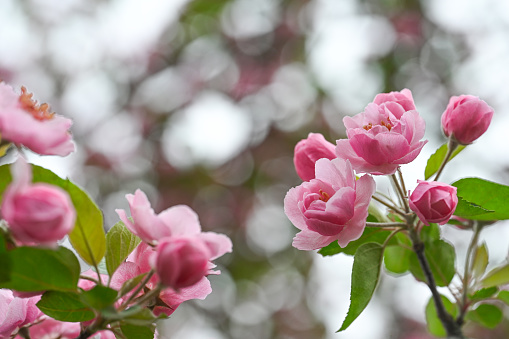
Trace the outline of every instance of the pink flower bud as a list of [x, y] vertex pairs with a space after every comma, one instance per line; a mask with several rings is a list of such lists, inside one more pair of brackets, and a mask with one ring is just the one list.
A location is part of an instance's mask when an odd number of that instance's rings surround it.
[[474, 96], [468, 95], [452, 96], [448, 105], [441, 118], [442, 127], [444, 132], [447, 137], [451, 137], [461, 144], [466, 145], [471, 143], [481, 136], [488, 128], [494, 112], [492, 108], [484, 101]]
[[207, 246], [199, 237], [169, 237], [160, 241], [156, 249], [155, 262], [154, 266], [161, 283], [165, 286], [178, 290], [195, 284], [203, 278], [209, 272], [209, 259], [211, 255]]
[[457, 188], [443, 183], [418, 180], [418, 184], [412, 193], [409, 198], [409, 203], [411, 210], [415, 212], [419, 218], [425, 225], [429, 225], [429, 223], [438, 223], [441, 225], [445, 224], [451, 217], [455, 210], [458, 203], [457, 192]]
[[294, 154], [294, 163], [298, 176], [304, 181], [308, 181], [315, 178], [315, 165], [316, 161], [322, 158], [332, 159], [336, 158], [335, 151], [335, 145], [325, 140], [322, 134], [318, 133], [309, 133], [308, 138], [300, 141], [296, 144]]
[[7, 223], [14, 237], [22, 243], [27, 244], [39, 243], [49, 245], [53, 244], [69, 233], [74, 228], [76, 213], [69, 196], [66, 192], [58, 187], [44, 183], [31, 184], [31, 168], [24, 159], [20, 158], [11, 168], [13, 181], [5, 192], [0, 209], [3, 217]]

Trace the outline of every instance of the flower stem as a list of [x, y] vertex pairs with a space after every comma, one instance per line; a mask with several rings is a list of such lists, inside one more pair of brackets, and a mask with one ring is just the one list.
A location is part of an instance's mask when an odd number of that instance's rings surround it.
[[380, 228], [387, 227], [398, 227], [405, 228], [406, 226], [406, 224], [405, 223], [397, 222], [390, 222], [386, 223], [382, 222], [366, 222], [366, 227], [382, 227]]
[[128, 307], [129, 304], [138, 294], [145, 286], [152, 277], [154, 275], [155, 271], [153, 270], [152, 269], [138, 286], [138, 288], [133, 292], [132, 293], [126, 301], [122, 303], [118, 310], [120, 311], [123, 310]]
[[389, 177], [391, 178], [394, 185], [395, 189], [398, 194], [400, 198], [400, 200], [404, 206], [405, 212], [408, 213], [410, 211], [405, 192], [402, 189], [395, 174], [393, 174]]
[[425, 246], [416, 230], [409, 224], [409, 232], [413, 245], [414, 252], [416, 253], [418, 260], [426, 278], [426, 283], [431, 291], [433, 300], [436, 308], [438, 317], [443, 325], [450, 339], [464, 339], [461, 327], [446, 310], [442, 301], [441, 296], [438, 291], [435, 280], [433, 276], [428, 262], [424, 252]]
[[449, 141], [447, 147], [448, 149], [446, 155], [441, 164], [433, 181], [437, 181], [445, 166], [450, 159], [453, 153], [459, 145], [458, 143], [451, 138], [449, 138]]
[[405, 216], [406, 213], [394, 205], [386, 202], [383, 200], [373, 195], [372, 198], [377, 201], [384, 205], [390, 209], [394, 211], [402, 216]]

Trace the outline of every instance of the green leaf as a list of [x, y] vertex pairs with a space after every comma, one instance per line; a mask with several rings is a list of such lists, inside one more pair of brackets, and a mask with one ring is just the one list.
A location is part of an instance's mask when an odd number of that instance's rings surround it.
[[106, 244], [105, 233], [103, 227], [103, 216], [101, 211], [87, 193], [67, 179], [63, 179], [59, 177], [51, 171], [36, 165], [32, 165], [33, 177], [33, 182], [46, 182], [58, 186], [67, 191], [70, 196], [77, 213], [77, 217], [75, 226], [73, 230], [69, 235], [70, 241], [76, 251], [84, 261], [91, 265], [97, 265], [104, 256], [106, 249]]
[[139, 275], [124, 282], [121, 287], [119, 293], [119, 297], [122, 297], [128, 293], [136, 287], [145, 277], [147, 273], [144, 273]]
[[80, 266], [77, 258], [68, 248], [60, 247], [56, 250], [31, 247], [19, 247], [0, 255], [0, 263], [7, 259], [11, 264], [10, 276], [10, 280], [0, 284], [0, 288], [8, 288], [20, 291], [30, 292], [51, 290], [70, 291], [75, 291], [77, 286], [80, 272]]
[[100, 285], [96, 285], [95, 287], [90, 290], [83, 292], [80, 296], [81, 301], [85, 304], [92, 308], [97, 310], [101, 310], [106, 308], [112, 305], [115, 301], [117, 297], [118, 292], [111, 288], [104, 286]]
[[338, 332], [346, 329], [363, 311], [370, 301], [376, 287], [380, 276], [380, 269], [382, 264], [383, 252], [383, 247], [377, 243], [367, 243], [360, 246], [355, 254], [352, 271], [351, 288], [351, 301], [347, 316]]
[[470, 202], [458, 196], [458, 203], [454, 213], [454, 215], [469, 219], [471, 219], [471, 217], [476, 216], [483, 214], [493, 213], [495, 211], [486, 209], [480, 206]]
[[108, 232], [106, 238], [107, 247], [106, 254], [106, 264], [108, 271], [108, 273], [111, 277], [113, 274], [120, 265], [136, 247], [142, 240], [129, 231], [122, 221], [118, 221]]
[[473, 301], [477, 301], [482, 300], [488, 298], [492, 296], [499, 291], [497, 287], [490, 287], [488, 288], [484, 288], [477, 291], [472, 295], [468, 297]]
[[123, 318], [123, 323], [127, 323], [138, 326], [148, 326], [154, 324], [156, 320], [163, 319], [167, 318], [167, 315], [163, 314], [156, 316], [152, 313], [152, 311], [146, 308], [142, 308], [138, 312], [128, 315]]
[[[427, 326], [428, 326], [428, 331], [433, 335], [439, 337], [444, 337], [447, 335], [446, 331], [441, 322], [437, 314], [436, 307], [433, 298], [430, 298], [427, 305], [425, 310]], [[450, 300], [444, 296], [441, 295], [442, 302], [446, 311], [454, 317], [456, 317], [457, 313], [457, 309], [454, 304], [452, 304]]]
[[397, 274], [402, 274], [408, 271], [410, 266], [410, 256], [412, 251], [406, 248], [399, 246], [387, 246], [384, 252], [384, 261], [386, 269], [390, 272]]
[[509, 291], [503, 290], [504, 291], [500, 291], [497, 297], [499, 299], [505, 303], [505, 304], [509, 305]]
[[57, 320], [68, 322], [79, 322], [91, 320], [95, 318], [95, 313], [80, 300], [80, 296], [78, 293], [74, 292], [48, 291], [42, 295], [41, 300], [37, 303], [37, 307], [45, 314]]
[[155, 334], [155, 327], [154, 325], [150, 326], [138, 326], [127, 323], [121, 323], [120, 327], [122, 332], [127, 339], [153, 339]]
[[428, 226], [424, 226], [421, 230], [420, 235], [421, 239], [426, 245], [435, 242], [435, 241], [440, 239], [440, 227], [435, 223], [430, 223], [430, 225]]
[[468, 312], [466, 316], [466, 319], [476, 322], [490, 329], [494, 329], [498, 325], [502, 319], [502, 312], [497, 306], [490, 304], [480, 304], [477, 308], [473, 310]]
[[473, 256], [472, 267], [472, 274], [474, 278], [478, 278], [482, 276], [484, 274], [488, 264], [489, 260], [488, 250], [485, 242], [484, 241], [482, 245], [477, 247]]
[[[435, 153], [431, 155], [427, 162], [425, 170], [425, 180], [427, 180], [433, 175], [437, 172], [446, 156], [448, 149], [448, 142], [447, 142], [437, 149]], [[461, 145], [456, 148], [456, 149], [450, 157], [449, 162], [451, 160], [465, 148], [465, 146]]]
[[[437, 286], [448, 286], [455, 274], [455, 251], [453, 246], [443, 240], [436, 240], [425, 245], [425, 256], [429, 264], [431, 271], [436, 282]], [[410, 271], [417, 280], [426, 282], [426, 278], [418, 260], [416, 253], [412, 252], [410, 255]]]
[[2, 180], [0, 180], [0, 201], [2, 201], [2, 199], [3, 193], [12, 180], [12, 177], [10, 171], [10, 166], [8, 165], [3, 165], [1, 166], [0, 167], [0, 178], [2, 178]]
[[5, 236], [2, 231], [1, 229], [0, 231], [0, 284], [3, 283], [10, 281], [11, 269], [11, 262], [6, 250]]
[[[334, 255], [339, 253], [343, 253], [347, 255], [354, 255], [359, 247], [364, 244], [369, 242], [383, 244], [392, 231], [384, 230], [378, 228], [374, 228], [366, 227], [361, 237], [355, 241], [351, 241], [348, 245], [343, 248], [340, 247], [336, 240], [327, 246], [317, 252], [323, 256], [329, 256]], [[391, 239], [389, 243], [391, 244], [395, 244], [397, 243], [395, 239]]]
[[478, 178], [466, 178], [458, 180], [451, 185], [457, 187], [457, 195], [470, 203], [481, 207], [486, 210], [490, 210], [495, 212], [476, 215], [466, 215], [464, 216], [455, 212], [454, 214], [458, 216], [474, 220], [502, 220], [509, 219], [509, 204], [506, 203], [509, 199], [509, 186], [503, 185], [482, 179]]
[[495, 268], [487, 274], [483, 280], [481, 281], [481, 285], [482, 287], [486, 287], [497, 286], [509, 283], [509, 264], [503, 265], [505, 266]]

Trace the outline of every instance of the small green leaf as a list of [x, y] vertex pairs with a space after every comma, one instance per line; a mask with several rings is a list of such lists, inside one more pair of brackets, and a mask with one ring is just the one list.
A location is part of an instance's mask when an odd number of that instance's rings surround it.
[[495, 268], [487, 274], [483, 280], [481, 281], [481, 285], [482, 287], [486, 287], [497, 286], [509, 283], [509, 264], [503, 265], [505, 266]]
[[435, 242], [435, 241], [440, 239], [440, 227], [435, 223], [430, 223], [430, 225], [428, 226], [424, 226], [421, 230], [420, 235], [421, 239], [425, 244], [429, 244]]
[[11, 265], [11, 261], [9, 256], [6, 250], [5, 236], [0, 228], [0, 284], [3, 283], [9, 282], [11, 278], [10, 279]]
[[150, 326], [138, 326], [127, 323], [121, 323], [120, 327], [122, 332], [127, 339], [153, 339], [155, 334], [155, 327], [154, 325]]
[[81, 301], [79, 293], [73, 292], [49, 291], [42, 295], [41, 300], [37, 303], [37, 307], [45, 314], [57, 320], [68, 322], [82, 322], [91, 320], [95, 318], [94, 312]]
[[[373, 228], [366, 227], [361, 237], [355, 241], [351, 241], [348, 245], [343, 248], [340, 247], [336, 240], [327, 246], [317, 252], [323, 256], [329, 256], [337, 254], [342, 253], [353, 256], [356, 252], [359, 247], [364, 244], [370, 242], [376, 243], [383, 244], [392, 231], [385, 230], [378, 228], [373, 227]], [[395, 244], [398, 242], [394, 239], [391, 239], [390, 244]]]
[[80, 296], [81, 301], [85, 304], [92, 308], [97, 310], [101, 310], [106, 308], [112, 305], [115, 301], [117, 297], [118, 292], [115, 290], [105, 286], [100, 285], [96, 285], [95, 287], [90, 290], [83, 292]]
[[[433, 175], [437, 172], [446, 156], [448, 149], [448, 142], [447, 142], [437, 149], [435, 153], [431, 155], [427, 162], [425, 170], [425, 180], [427, 180]], [[449, 162], [451, 160], [465, 148], [465, 146], [461, 145], [456, 148], [456, 149], [450, 157]]]
[[0, 166], [0, 178], [2, 178], [2, 180], [0, 180], [0, 201], [2, 201], [2, 199], [3, 193], [12, 180], [12, 178], [10, 170], [10, 165], [6, 164], [8, 165], [4, 165]]
[[[465, 216], [466, 218], [474, 220], [502, 220], [509, 219], [509, 204], [506, 203], [509, 199], [509, 186], [503, 185], [482, 179], [478, 178], [466, 178], [458, 180], [451, 185], [457, 187], [457, 195], [469, 203], [479, 206], [486, 210], [494, 211], [494, 212], [476, 215]], [[463, 216], [455, 212], [455, 215], [462, 217]]]
[[0, 284], [0, 288], [10, 288], [18, 291], [31, 292], [51, 290], [70, 291], [75, 291], [77, 286], [80, 272], [80, 266], [78, 260], [70, 250], [61, 246], [56, 250], [31, 247], [19, 247], [0, 255], [0, 263], [7, 259], [10, 263], [10, 280]]
[[482, 276], [484, 274], [488, 264], [489, 260], [488, 250], [485, 242], [484, 241], [482, 245], [477, 247], [473, 256], [472, 267], [472, 273], [473, 277], [477, 279], [478, 278]]
[[120, 265], [138, 245], [142, 240], [128, 230], [122, 221], [118, 221], [108, 232], [106, 238], [107, 247], [106, 256], [106, 264], [108, 271], [108, 273], [111, 277], [113, 274]]
[[123, 322], [138, 326], [148, 326], [154, 324], [156, 320], [167, 318], [168, 317], [164, 313], [159, 315], [160, 316], [155, 316], [152, 312], [152, 311], [146, 308], [142, 308], [138, 312], [128, 315], [123, 318]]
[[67, 179], [62, 179], [51, 171], [39, 166], [32, 165], [33, 179], [34, 182], [46, 182], [58, 186], [67, 191], [77, 212], [76, 224], [73, 230], [69, 235], [69, 239], [71, 243], [76, 251], [84, 261], [91, 265], [97, 265], [104, 256], [106, 249], [106, 243], [105, 234], [103, 226], [103, 217], [101, 211], [87, 193]]
[[[443, 240], [436, 240], [425, 245], [425, 257], [426, 257], [437, 286], [448, 286], [455, 274], [455, 251], [453, 246]], [[426, 278], [423, 272], [416, 254], [413, 251], [410, 255], [410, 271], [417, 280], [426, 282]]]
[[490, 329], [494, 329], [498, 325], [502, 319], [502, 312], [497, 306], [490, 304], [481, 304], [475, 309], [467, 313], [466, 319], [476, 322]]
[[369, 303], [379, 280], [383, 256], [383, 247], [377, 243], [367, 243], [360, 246], [356, 252], [354, 257], [354, 261], [352, 270], [351, 289], [351, 301], [347, 316], [338, 332], [346, 329], [362, 312]]
[[497, 297], [499, 299], [505, 303], [505, 304], [509, 305], [509, 291], [503, 290], [504, 291], [500, 291]]
[[[426, 320], [429, 332], [433, 335], [439, 337], [444, 337], [447, 335], [446, 331], [441, 322], [437, 314], [436, 307], [433, 298], [430, 298], [426, 307], [425, 312], [426, 316]], [[457, 313], [457, 309], [454, 304], [452, 304], [450, 300], [446, 297], [441, 295], [442, 302], [446, 311], [454, 317], [456, 317]]]
[[403, 274], [409, 270], [410, 262], [410, 256], [412, 251], [406, 248], [399, 246], [387, 246], [384, 253], [384, 261], [386, 269], [390, 272], [397, 274]]
[[477, 301], [482, 300], [488, 298], [492, 296], [499, 291], [497, 287], [490, 287], [488, 288], [484, 288], [477, 291], [472, 295], [468, 297], [473, 301]]

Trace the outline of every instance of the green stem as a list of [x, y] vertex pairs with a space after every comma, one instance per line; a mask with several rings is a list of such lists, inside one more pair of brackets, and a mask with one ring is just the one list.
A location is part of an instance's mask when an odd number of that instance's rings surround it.
[[405, 223], [397, 222], [390, 222], [386, 223], [380, 222], [366, 222], [366, 227], [382, 227], [380, 228], [387, 227], [396, 227], [405, 228], [406, 226], [406, 224]]
[[155, 288], [144, 295], [139, 299], [137, 300], [137, 304], [141, 306], [145, 306], [143, 304], [148, 301], [157, 296], [158, 296], [162, 289], [162, 287], [159, 283]]
[[138, 294], [145, 286], [152, 277], [154, 275], [155, 271], [153, 270], [152, 269], [138, 286], [136, 290], [132, 293], [126, 301], [122, 303], [118, 310], [120, 311], [123, 310], [128, 307], [129, 304]]
[[395, 174], [393, 174], [390, 176], [394, 185], [396, 192], [397, 192], [401, 202], [403, 205], [406, 213], [409, 213], [410, 209], [408, 204], [406, 195], [402, 189]]
[[406, 213], [394, 205], [386, 202], [383, 200], [373, 195], [372, 198], [397, 213], [401, 215], [401, 216], [405, 216], [406, 214]]
[[447, 147], [448, 149], [446, 155], [441, 164], [433, 181], [437, 181], [445, 166], [450, 159], [453, 153], [459, 145], [458, 143], [451, 138], [449, 138], [449, 141]]

